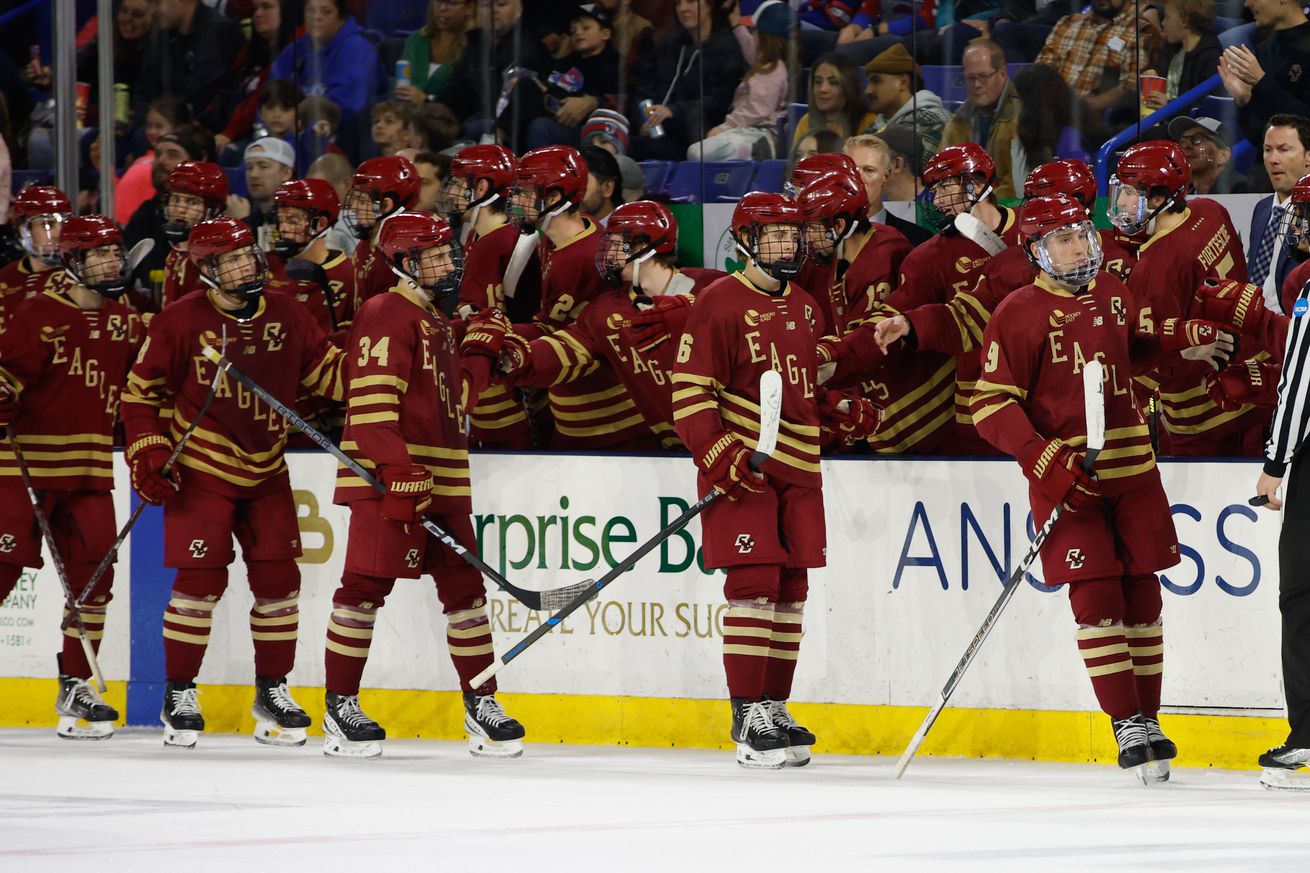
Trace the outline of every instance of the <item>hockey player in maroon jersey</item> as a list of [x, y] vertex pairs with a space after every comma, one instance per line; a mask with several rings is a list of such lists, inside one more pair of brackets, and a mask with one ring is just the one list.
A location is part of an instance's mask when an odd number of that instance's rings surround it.
[[292, 279], [313, 284], [302, 303], [309, 307], [316, 320], [330, 336], [348, 327], [353, 315], [354, 281], [354, 266], [350, 256], [340, 251], [327, 249], [325, 239], [328, 232], [336, 223], [340, 212], [339, 198], [331, 184], [321, 178], [285, 181], [275, 190], [273, 214], [269, 222], [272, 253], [267, 256], [270, 272], [275, 279]]
[[416, 168], [407, 158], [392, 155], [371, 158], [361, 163], [356, 169], [343, 206], [346, 223], [359, 242], [352, 255], [354, 270], [354, 289], [353, 308], [356, 312], [365, 300], [385, 292], [393, 285], [394, 276], [385, 260], [378, 255], [376, 245], [378, 234], [385, 218], [401, 210], [414, 208], [419, 196], [421, 181]]
[[206, 287], [188, 257], [188, 241], [191, 230], [198, 223], [220, 216], [225, 209], [229, 188], [226, 176], [218, 165], [206, 162], [183, 161], [169, 174], [160, 206], [164, 234], [171, 248], [165, 260], [162, 306], [170, 305], [189, 293]]
[[[784, 192], [798, 201], [802, 190], [812, 181], [830, 172], [848, 172], [858, 177], [858, 171], [852, 159], [842, 153], [819, 153], [799, 159], [792, 170], [790, 178], [784, 185]], [[825, 289], [830, 287], [835, 267], [831, 257], [814, 257], [812, 251], [804, 262], [794, 284], [812, 293], [825, 315], [821, 328], [824, 333], [837, 333], [830, 313], [831, 305], [824, 302]]]
[[[351, 329], [346, 366], [348, 420], [342, 447], [387, 486], [382, 496], [347, 469], [339, 471], [335, 501], [350, 506], [349, 539], [341, 584], [334, 595], [326, 642], [325, 754], [369, 758], [380, 754], [386, 731], [361, 711], [358, 694], [378, 611], [398, 578], [432, 577], [447, 620], [446, 636], [452, 661], [460, 680], [472, 754], [512, 758], [521, 754], [524, 729], [495, 701], [495, 679], [475, 688], [468, 682], [493, 662], [494, 654], [484, 586], [479, 572], [426, 532], [418, 522], [427, 513], [462, 543], [475, 548], [467, 442], [462, 426], [472, 380], [460, 357], [455, 327], [440, 309], [453, 307], [460, 288], [460, 257], [450, 226], [430, 213], [400, 212], [387, 220], [378, 239], [378, 252], [403, 277], [389, 292], [366, 301]], [[509, 323], [500, 316], [485, 319], [464, 338], [476, 364], [486, 370], [498, 356]]]
[[[772, 768], [806, 764], [815, 736], [795, 722], [786, 708], [802, 637], [802, 614], [808, 591], [807, 569], [824, 566], [826, 545], [819, 453], [821, 418], [816, 396], [816, 302], [791, 281], [799, 272], [805, 249], [803, 218], [790, 196], [755, 192], [742, 197], [733, 213], [732, 234], [747, 263], [743, 269], [708, 286], [692, 308], [678, 348], [673, 373], [675, 427], [698, 467], [698, 493], [716, 488], [727, 493], [702, 514], [705, 567], [726, 569], [723, 660], [732, 707], [732, 735], [739, 765]], [[749, 456], [758, 436], [759, 376], [768, 368], [780, 372], [784, 384], [777, 451], [756, 475], [749, 468]], [[866, 400], [851, 410], [851, 417], [873, 417]]]
[[[1128, 285], [1135, 293], [1146, 332], [1168, 319], [1191, 318], [1194, 295], [1208, 277], [1246, 282], [1248, 278], [1242, 243], [1225, 209], [1214, 200], [1186, 197], [1191, 177], [1190, 165], [1180, 146], [1171, 141], [1151, 141], [1133, 146], [1122, 156], [1110, 181], [1108, 214], [1111, 222], [1126, 233], [1143, 239]], [[1207, 394], [1203, 381], [1209, 371], [1204, 364], [1169, 358], [1156, 370], [1138, 376], [1142, 384], [1159, 395], [1165, 433], [1161, 433], [1161, 452], [1181, 456], [1255, 457], [1261, 454], [1268, 415], [1248, 403], [1232, 411], [1221, 410]], [[1266, 359], [1269, 353], [1248, 343], [1242, 354], [1258, 361]]]
[[[510, 220], [524, 233], [540, 231], [541, 308], [532, 324], [516, 326], [515, 333], [531, 340], [571, 324], [585, 305], [609, 286], [596, 269], [596, 253], [602, 239], [601, 226], [579, 211], [587, 183], [587, 167], [577, 149], [569, 146], [549, 146], [528, 152], [519, 161], [509, 208]], [[555, 449], [640, 451], [657, 449], [658, 443], [622, 383], [606, 363], [589, 373], [549, 389], [550, 412], [554, 420], [554, 435], [550, 446]]]
[[[301, 387], [332, 402], [343, 400], [342, 356], [304, 307], [287, 294], [264, 294], [269, 273], [252, 231], [239, 220], [224, 216], [197, 224], [190, 233], [188, 257], [209, 290], [183, 298], [156, 316], [121, 399], [133, 488], [147, 502], [164, 504], [164, 565], [177, 569], [171, 599], [162, 618], [166, 683], [161, 717], [166, 745], [192, 747], [204, 726], [194, 682], [208, 644], [214, 611], [227, 585], [235, 537], [241, 545], [254, 602], [250, 615], [257, 685], [253, 710], [258, 741], [276, 745], [303, 745], [310, 720], [289, 694], [285, 680], [294, 663], [298, 621], [300, 533], [284, 455], [288, 426], [247, 391], [224, 377], [202, 422], [196, 420], [215, 372], [201, 350], [206, 346], [222, 350], [239, 367], [285, 403], [293, 403]], [[176, 442], [191, 423], [199, 424], [168, 476], [162, 470]], [[170, 407], [171, 419], [160, 417]]]
[[49, 186], [30, 186], [15, 194], [10, 206], [10, 221], [15, 227], [25, 253], [22, 257], [0, 268], [0, 331], [4, 331], [7, 316], [24, 300], [39, 294], [54, 281], [60, 278], [61, 257], [59, 239], [61, 226], [73, 213], [68, 197], [57, 188]]
[[1283, 218], [1282, 227], [1284, 242], [1293, 257], [1301, 261], [1286, 277], [1280, 289], [1280, 301], [1284, 315], [1291, 315], [1296, 299], [1310, 278], [1310, 174], [1301, 178], [1293, 188]]
[[[145, 333], [140, 317], [118, 300], [129, 284], [122, 233], [109, 218], [91, 215], [63, 220], [59, 245], [66, 278], [17, 306], [0, 338], [0, 430], [21, 447], [76, 597], [81, 594], [117, 535], [113, 499], [113, 437], [120, 392]], [[41, 567], [42, 539], [11, 448], [0, 441], [0, 602], [12, 591], [25, 567]], [[57, 657], [60, 688], [56, 704], [59, 736], [72, 739], [102, 739], [112, 734], [119, 713], [103, 702], [89, 680], [91, 672], [74, 626], [64, 631], [62, 651]], [[99, 579], [79, 612], [94, 650], [99, 652], [113, 580], [112, 566]]]
[[[1041, 552], [1045, 584], [1067, 586], [1077, 628], [1077, 643], [1101, 708], [1111, 717], [1122, 768], [1137, 768], [1154, 760], [1164, 772], [1177, 750], [1161, 730], [1158, 719], [1163, 661], [1160, 585], [1156, 573], [1179, 562], [1178, 543], [1145, 421], [1134, 398], [1133, 371], [1162, 357], [1183, 356], [1219, 368], [1233, 351], [1234, 336], [1213, 322], [1176, 319], [1161, 325], [1158, 333], [1144, 331], [1136, 298], [1121, 281], [1103, 269], [1098, 238], [1083, 205], [1064, 195], [1030, 200], [1025, 206], [1022, 227], [1028, 253], [1041, 272], [1035, 282], [1008, 295], [992, 316], [983, 335], [983, 367], [971, 407], [978, 430], [1000, 450], [1015, 457], [1028, 480], [1034, 526], [1041, 527], [1057, 504], [1069, 510], [1051, 530]], [[1086, 445], [1082, 367], [1097, 358], [1105, 369], [1104, 412], [1107, 439], [1091, 476], [1082, 469], [1082, 448]]]
[[[620, 287], [608, 288], [584, 306], [576, 320], [565, 328], [529, 342], [514, 335], [508, 339], [502, 365], [506, 380], [515, 386], [550, 387], [589, 373], [599, 361], [605, 361], [619, 378], [650, 428], [659, 438], [664, 449], [682, 448], [673, 424], [671, 373], [676, 348], [695, 293], [725, 274], [707, 269], [692, 275], [678, 271], [674, 258], [677, 242], [677, 224], [668, 207], [648, 200], [621, 204], [609, 216], [595, 267]], [[479, 322], [481, 316], [474, 315], [471, 327]]]
[[[490, 308], [506, 315], [509, 301], [539, 297], [540, 281], [536, 238], [522, 235], [508, 220], [506, 206], [518, 162], [506, 147], [490, 144], [465, 146], [452, 160], [451, 168], [442, 185], [437, 207], [452, 225], [468, 228], [458, 310], [461, 319], [476, 311]], [[492, 448], [525, 449], [533, 447], [524, 401], [497, 376], [478, 396], [477, 405], [469, 412], [469, 445]]]

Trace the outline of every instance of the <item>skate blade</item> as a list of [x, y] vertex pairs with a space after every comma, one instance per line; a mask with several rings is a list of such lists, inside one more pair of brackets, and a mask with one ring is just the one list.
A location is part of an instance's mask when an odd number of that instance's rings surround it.
[[502, 741], [497, 741], [470, 733], [469, 740], [469, 753], [475, 757], [496, 758], [519, 758], [523, 753], [523, 743], [521, 739]]
[[787, 765], [787, 747], [771, 750], [754, 750], [748, 744], [738, 743], [737, 748], [737, 762], [740, 766], [750, 769], [766, 769], [773, 770], [780, 769]]
[[200, 731], [190, 730], [176, 730], [165, 726], [163, 741], [166, 747], [194, 749], [197, 743]]
[[809, 746], [790, 746], [786, 749], [785, 762], [785, 766], [790, 768], [797, 767], [802, 767], [808, 765], [811, 760], [811, 752]]
[[324, 738], [323, 752], [325, 756], [352, 759], [368, 759], [380, 757], [382, 753], [382, 747], [380, 742], [374, 741], [354, 742], [337, 737], [329, 735]]
[[1171, 768], [1169, 760], [1156, 760], [1143, 765], [1143, 771], [1148, 784], [1159, 784], [1169, 781], [1171, 774]]
[[273, 722], [257, 721], [253, 733], [255, 740], [261, 744], [280, 747], [299, 747], [305, 745], [307, 741], [306, 728], [289, 728], [280, 726]]
[[1310, 791], [1310, 773], [1303, 770], [1290, 770], [1282, 768], [1264, 768], [1259, 781], [1262, 786], [1268, 790], [1304, 793]]
[[76, 740], [102, 740], [110, 737], [114, 733], [115, 725], [113, 721], [90, 722], [73, 716], [60, 716], [56, 731], [57, 735], [63, 739]]

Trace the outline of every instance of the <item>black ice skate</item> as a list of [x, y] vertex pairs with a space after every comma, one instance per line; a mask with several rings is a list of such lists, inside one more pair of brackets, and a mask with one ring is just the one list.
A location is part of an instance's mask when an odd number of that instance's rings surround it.
[[752, 702], [733, 697], [731, 701], [733, 715], [732, 738], [737, 744], [737, 761], [742, 767], [762, 769], [779, 769], [787, 764], [788, 735], [772, 721], [768, 702]]
[[1129, 718], [1120, 720], [1112, 720], [1112, 726], [1118, 746], [1118, 766], [1122, 769], [1131, 770], [1144, 785], [1150, 780], [1144, 768], [1150, 761], [1150, 748], [1146, 724], [1142, 716], [1135, 715]]
[[811, 761], [811, 747], [816, 743], [816, 737], [811, 731], [798, 724], [787, 709], [786, 701], [766, 700], [771, 720], [776, 727], [785, 733], [788, 739], [785, 766], [792, 767], [804, 766]]
[[1162, 731], [1158, 718], [1144, 716], [1143, 719], [1147, 730], [1148, 740], [1152, 760], [1147, 766], [1146, 771], [1149, 778], [1156, 782], [1164, 782], [1170, 779], [1170, 761], [1177, 757], [1178, 751], [1176, 745]]
[[57, 735], [66, 739], [80, 739], [99, 740], [111, 736], [114, 731], [114, 723], [119, 717], [118, 712], [104, 702], [95, 689], [87, 680], [60, 673], [56, 709], [58, 716]]
[[1259, 764], [1264, 768], [1260, 780], [1261, 785], [1270, 790], [1305, 792], [1310, 791], [1310, 772], [1306, 772], [1306, 766], [1310, 761], [1310, 748], [1300, 748], [1290, 743], [1285, 744], [1267, 751], [1259, 757]]
[[255, 721], [254, 737], [261, 744], [294, 747], [303, 746], [307, 740], [306, 729], [311, 723], [310, 716], [293, 700], [284, 678], [256, 677], [256, 692], [252, 708], [252, 716]]
[[194, 748], [197, 742], [198, 736], [205, 728], [205, 724], [198, 701], [199, 692], [193, 682], [177, 682], [170, 680], [165, 685], [163, 704], [160, 717], [164, 727], [164, 746], [184, 748]]
[[326, 709], [323, 726], [325, 736], [324, 754], [331, 757], [372, 758], [380, 756], [382, 752], [380, 743], [386, 739], [386, 731], [362, 711], [357, 694], [346, 696], [326, 692]]
[[465, 728], [468, 733], [470, 753], [475, 756], [486, 757], [515, 758], [522, 755], [523, 749], [522, 740], [526, 732], [520, 723], [507, 715], [492, 695], [479, 695], [464, 692], [463, 699], [466, 713]]

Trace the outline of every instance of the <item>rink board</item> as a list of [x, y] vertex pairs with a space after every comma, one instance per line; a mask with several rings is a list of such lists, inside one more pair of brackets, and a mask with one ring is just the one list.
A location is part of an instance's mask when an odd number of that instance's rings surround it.
[[[1013, 461], [949, 461], [865, 458], [824, 461], [829, 567], [813, 571], [794, 697], [832, 751], [898, 752], [966, 646], [1032, 536], [1024, 481]], [[500, 674], [505, 700], [540, 741], [724, 746], [726, 707], [720, 657], [721, 573], [702, 571], [696, 558], [700, 524], [695, 522]], [[1165, 573], [1166, 708], [1196, 714], [1168, 721], [1213, 763], [1240, 763], [1282, 736], [1276, 553], [1279, 516], [1245, 506], [1260, 467], [1247, 462], [1162, 465], [1183, 550], [1179, 566]], [[694, 500], [694, 475], [688, 458], [479, 454], [472, 458], [476, 524], [483, 556], [518, 584], [543, 589], [599, 576]], [[927, 751], [1075, 760], [1100, 759], [1107, 753], [1106, 731], [1075, 648], [1065, 593], [1044, 589], [1038, 567], [1014, 599], [953, 700]], [[460, 730], [457, 684], [445, 647], [444, 624], [430, 581], [401, 582], [381, 613], [365, 678], [365, 706], [396, 736], [455, 737]], [[160, 622], [173, 572], [160, 567], [161, 513], [148, 509], [120, 561], [101, 664], [132, 724], [155, 724], [163, 673]], [[331, 503], [335, 464], [323, 454], [295, 454], [290, 461], [306, 553], [302, 561], [301, 634], [293, 685], [310, 711], [321, 710], [322, 646], [330, 604], [345, 559], [347, 512]], [[50, 724], [54, 644], [62, 596], [49, 569], [26, 578], [0, 610], [0, 677], [0, 685], [17, 704], [0, 725]], [[212, 730], [247, 728], [252, 652], [246, 615], [252, 599], [239, 563], [219, 609], [199, 684]], [[493, 594], [490, 607], [497, 646], [502, 650], [543, 619], [503, 595]], [[128, 514], [126, 470], [119, 460], [119, 518]]]

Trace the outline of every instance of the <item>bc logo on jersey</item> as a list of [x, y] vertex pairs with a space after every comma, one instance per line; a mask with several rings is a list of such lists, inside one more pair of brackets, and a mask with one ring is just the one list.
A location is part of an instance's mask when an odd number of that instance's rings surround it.
[[416, 549], [410, 549], [406, 554], [405, 559], [406, 565], [411, 569], [415, 569], [419, 567], [419, 551]]
[[192, 556], [197, 559], [203, 558], [207, 555], [208, 549], [206, 542], [202, 539], [194, 539], [189, 545], [189, 550]]
[[746, 533], [740, 533], [736, 539], [736, 547], [739, 554], [750, 554], [753, 550], [755, 543], [753, 537]]
[[12, 533], [6, 533], [0, 536], [0, 553], [10, 554], [15, 548], [17, 544], [17, 539]]
[[1079, 569], [1084, 565], [1086, 558], [1080, 549], [1076, 548], [1068, 549], [1065, 560], [1071, 570], [1075, 570]]

